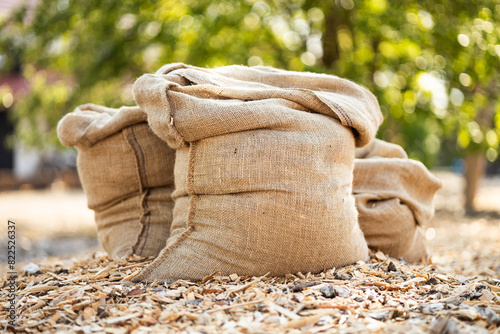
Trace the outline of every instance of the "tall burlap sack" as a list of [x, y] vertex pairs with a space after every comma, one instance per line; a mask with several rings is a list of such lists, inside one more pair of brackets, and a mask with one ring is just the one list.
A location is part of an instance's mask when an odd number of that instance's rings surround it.
[[59, 138], [63, 145], [77, 148], [77, 166], [79, 175], [88, 200], [88, 207], [94, 211], [99, 241], [111, 257], [123, 257], [133, 253], [143, 256], [156, 256], [164, 246], [169, 235], [172, 219], [173, 202], [171, 195], [173, 188], [173, 171], [175, 156], [175, 151], [153, 133], [147, 123], [147, 116], [139, 107], [123, 107], [119, 109], [114, 109], [89, 104], [78, 107], [74, 112], [68, 114], [59, 122], [58, 129]]
[[434, 212], [433, 200], [435, 194], [441, 186], [441, 181], [429, 172], [422, 163], [408, 158], [405, 151], [399, 146], [379, 140], [375, 140], [367, 146], [357, 149], [354, 170], [353, 191], [359, 215], [359, 223], [369, 247], [374, 250], [380, 250], [389, 255], [397, 258], [401, 257], [407, 261], [412, 262], [418, 261], [428, 256], [423, 229], [433, 216]]
[[382, 118], [376, 99], [366, 90], [346, 80], [331, 76], [281, 71], [267, 68], [252, 68], [233, 66], [211, 70], [178, 64], [163, 67], [158, 73], [141, 76], [134, 85], [135, 100], [148, 115], [148, 121], [154, 132], [176, 149], [174, 211], [171, 234], [166, 246], [153, 263], [133, 280], [140, 281], [200, 280], [206, 275], [219, 270], [221, 274], [278, 275], [299, 272], [314, 272], [367, 259], [368, 249], [359, 226], [352, 191], [352, 176], [355, 146], [365, 145], [372, 140]]

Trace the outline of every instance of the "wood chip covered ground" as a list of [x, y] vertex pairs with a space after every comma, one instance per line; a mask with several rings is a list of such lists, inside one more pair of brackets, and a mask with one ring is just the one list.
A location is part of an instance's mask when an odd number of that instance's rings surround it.
[[500, 333], [500, 221], [494, 219], [474, 218], [458, 222], [451, 216], [443, 216], [428, 234], [434, 256], [429, 262], [413, 265], [387, 257], [379, 252], [372, 255], [371, 260], [340, 268], [330, 268], [319, 274], [296, 273], [283, 277], [241, 277], [237, 275], [222, 276], [217, 273], [206, 277], [202, 282], [179, 281], [172, 284], [133, 284], [127, 281], [152, 260], [134, 257], [123, 260], [114, 260], [99, 252], [67, 259], [50, 258], [29, 268], [32, 274], [22, 273], [17, 281], [16, 306], [18, 318], [15, 327], [6, 327], [9, 302], [7, 277], [2, 277], [0, 297], [0, 321], [6, 332], [124, 333], [282, 333]]

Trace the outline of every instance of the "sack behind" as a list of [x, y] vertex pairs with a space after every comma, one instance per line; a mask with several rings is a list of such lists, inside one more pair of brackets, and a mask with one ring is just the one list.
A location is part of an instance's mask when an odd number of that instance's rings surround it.
[[441, 186], [441, 181], [429, 172], [423, 164], [417, 161], [408, 159], [406, 153], [400, 146], [379, 140], [375, 140], [367, 146], [356, 150], [356, 157], [354, 167], [353, 191], [359, 216], [359, 223], [369, 247], [375, 251], [380, 250], [389, 255], [396, 258], [402, 257], [409, 262], [418, 261], [428, 256], [423, 229], [433, 216], [434, 212], [433, 200], [435, 194]]
[[164, 246], [170, 234], [173, 204], [171, 197], [173, 189], [173, 171], [175, 151], [153, 133], [147, 123], [147, 116], [139, 107], [125, 107], [114, 109], [88, 104], [79, 107], [73, 112], [66, 115], [58, 124], [58, 135], [63, 145], [76, 147], [78, 153], [77, 162], [78, 172], [88, 200], [88, 207], [95, 211], [98, 236], [102, 246], [111, 257], [123, 257], [133, 253], [143, 256], [156, 256]]
[[[136, 281], [170, 281], [179, 279], [198, 280], [218, 270], [223, 274], [278, 275], [299, 272], [314, 272], [367, 259], [367, 246], [357, 222], [357, 215], [352, 194], [352, 174], [355, 146], [365, 144], [372, 139], [382, 119], [377, 102], [369, 92], [350, 82], [335, 77], [312, 74], [304, 75], [292, 72], [234, 67], [212, 70], [201, 69], [181, 64], [174, 64], [161, 69], [161, 73], [145, 75], [137, 80], [134, 86], [135, 100], [148, 115], [148, 120], [154, 132], [176, 149], [174, 207], [173, 225], [167, 245], [154, 262], [135, 277]], [[285, 88], [272, 85], [276, 81], [290, 85]], [[308, 83], [306, 88], [300, 80]]]

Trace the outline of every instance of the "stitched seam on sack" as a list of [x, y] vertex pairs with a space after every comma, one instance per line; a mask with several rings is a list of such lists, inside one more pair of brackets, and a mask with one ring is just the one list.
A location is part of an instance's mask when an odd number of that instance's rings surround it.
[[[150, 187], [145, 190], [146, 194], [143, 198], [142, 206], [143, 210], [140, 222], [141, 222], [142, 228], [137, 241], [133, 248], [135, 252], [138, 245], [144, 238], [143, 243], [138, 255], [142, 255], [143, 252], [148, 240], [150, 226], [151, 224], [151, 216], [149, 208], [148, 200], [150, 196]], [[142, 169], [142, 174], [144, 177], [145, 186], [149, 187], [145, 163], [145, 159], [144, 152], [140, 144], [137, 139], [133, 125], [131, 128], [134, 140], [141, 154], [142, 164], [139, 164], [139, 168]]]
[[187, 230], [182, 233], [173, 244], [168, 247], [163, 249], [156, 259], [138, 275], [132, 279], [135, 282], [141, 281], [153, 271], [161, 265], [162, 265], [166, 257], [171, 253], [178, 247], [180, 246], [182, 242], [188, 238], [190, 234], [194, 231], [194, 225], [191, 223], [194, 218], [194, 213], [198, 197], [199, 196], [192, 196], [190, 200], [189, 207], [189, 211], [187, 219]]
[[321, 101], [329, 106], [333, 107], [338, 113], [337, 116], [340, 118], [342, 118], [341, 121], [343, 120], [349, 126], [351, 126], [352, 123], [350, 119], [343, 109], [340, 108], [338, 104], [337, 104], [331, 100], [323, 96], [320, 96], [316, 94], [316, 95]]
[[339, 111], [347, 122], [349, 126], [351, 126], [353, 125], [352, 121], [349, 116], [347, 112], [338, 104], [331, 100], [325, 97], [321, 97], [323, 98], [327, 101], [338, 111]]
[[141, 175], [144, 175], [144, 184], [143, 186], [141, 182], [141, 189], [144, 185], [144, 187], [148, 187], [149, 185], [147, 178], [147, 174], [145, 168], [145, 158], [144, 153], [141, 146], [138, 141], [135, 133], [134, 126], [130, 127], [134, 142], [139, 150], [141, 157], [141, 159], [142, 163], [138, 163], [138, 167], [141, 172], [139, 175], [142, 182], [142, 178]]
[[[144, 194], [141, 203], [141, 217], [139, 218], [139, 222], [141, 225], [141, 230], [137, 238], [135, 243], [132, 247], [132, 252], [136, 253], [137, 249], [139, 246], [142, 237], [146, 228], [149, 229], [149, 225], [150, 217], [146, 226], [145, 225], [146, 215], [147, 217], [150, 211], [146, 209], [147, 205], [147, 199], [149, 196], [149, 189], [144, 189], [144, 186], [147, 186], [147, 178], [145, 168], [145, 158], [144, 153], [141, 146], [138, 141], [134, 130], [135, 124], [126, 129], [128, 131], [122, 131], [125, 138], [130, 147], [134, 153], [134, 158], [136, 162], [137, 174], [140, 189], [139, 191]], [[133, 142], [131, 142], [129, 137], [125, 134], [129, 132], [133, 135], [132, 136]], [[144, 176], [145, 185], [142, 184], [141, 172]], [[144, 244], [141, 250], [141, 253], [147, 241], [147, 232], [145, 241], [144, 239]], [[141, 157], [142, 163], [139, 160], [137, 149], [138, 149]], [[146, 207], [143, 205], [146, 204]]]
[[196, 142], [191, 143], [188, 155], [188, 161], [187, 182], [188, 194], [191, 196], [190, 199], [187, 220], [187, 230], [182, 233], [174, 243], [167, 248], [163, 249], [162, 251], [154, 261], [138, 275], [132, 279], [135, 282], [142, 281], [145, 277], [149, 275], [164, 262], [165, 258], [173, 251], [193, 232], [195, 228], [193, 222], [195, 215], [196, 204], [197, 204], [199, 197], [191, 193], [192, 189], [194, 165], [194, 157], [196, 149]]
[[190, 145], [188, 156], [188, 164], [187, 177], [187, 181], [186, 179], [187, 184], [186, 186], [188, 194], [192, 196], [195, 195], [194, 188], [194, 180], [195, 154], [197, 146], [197, 142], [191, 142]]
[[188, 158], [188, 165], [187, 186], [187, 190], [189, 195], [191, 196], [189, 206], [187, 221], [187, 228], [194, 228], [193, 222], [194, 218], [196, 205], [198, 200], [198, 196], [194, 192], [194, 176], [195, 158], [195, 154], [197, 147], [197, 142], [192, 142], [190, 146]]
[[123, 130], [122, 134], [126, 143], [127, 143], [133, 154], [134, 159], [135, 163], [136, 174], [137, 180], [139, 187], [138, 193], [140, 194], [143, 193], [143, 186], [141, 177], [140, 172], [141, 174], [140, 168], [140, 164], [138, 160], [137, 153], [132, 142], [130, 140], [129, 135], [130, 137], [129, 132], [131, 127], [128, 128]]
[[[344, 105], [350, 109], [355, 110], [359, 113], [360, 113], [360, 112], [357, 107], [354, 106], [349, 100], [350, 99], [339, 98]], [[366, 118], [366, 115], [363, 116]], [[361, 112], [361, 114], [365, 114], [363, 113]]]
[[[134, 158], [137, 181], [139, 185], [139, 194], [142, 194], [143, 190], [143, 188], [141, 180], [139, 163], [136, 151], [133, 145], [130, 140], [130, 132], [132, 127], [133, 129], [133, 126], [127, 128], [122, 130], [122, 136], [132, 152]], [[139, 237], [142, 232], [143, 226], [141, 219], [142, 220], [143, 213], [141, 213], [141, 218], [139, 218], [139, 222], [141, 225], [141, 232], [137, 238], [135, 244], [130, 247], [130, 249], [134, 254], [135, 252], [136, 246], [139, 241]]]
[[[148, 200], [150, 196], [150, 191], [149, 187], [146, 191], [142, 201], [142, 205], [143, 211], [140, 220], [142, 227], [141, 231], [137, 239], [136, 243], [133, 247], [133, 252], [137, 254], [142, 256], [145, 246], [147, 242], [150, 225], [151, 219], [149, 208]], [[141, 249], [139, 252], [136, 251], [142, 239], [144, 239]], [[147, 220], [147, 223], [144, 222]]]

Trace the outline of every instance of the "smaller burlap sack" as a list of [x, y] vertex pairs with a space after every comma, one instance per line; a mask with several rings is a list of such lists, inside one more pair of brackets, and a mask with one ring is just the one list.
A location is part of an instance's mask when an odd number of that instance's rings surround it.
[[433, 216], [434, 210], [433, 202], [434, 196], [441, 186], [441, 181], [429, 172], [423, 164], [417, 161], [408, 159], [406, 153], [400, 146], [379, 140], [374, 140], [367, 146], [357, 149], [354, 167], [353, 191], [359, 216], [358, 220], [369, 247], [375, 251], [379, 250], [395, 258], [401, 257], [410, 263], [428, 257], [423, 229]]
[[163, 247], [170, 233], [173, 204], [171, 196], [173, 189], [173, 172], [175, 153], [167, 144], [156, 136], [148, 126], [146, 114], [139, 107], [123, 107], [119, 109], [114, 109], [88, 104], [79, 107], [73, 112], [68, 114], [59, 122], [58, 133], [61, 143], [66, 146], [74, 147], [78, 150], [77, 162], [78, 172], [88, 200], [88, 207], [94, 211], [99, 241], [111, 257], [123, 257], [133, 253], [143, 256], [156, 256]]
[[174, 207], [171, 235], [165, 248], [151, 264], [135, 277], [135, 281], [170, 281], [179, 279], [198, 280], [218, 270], [223, 275], [235, 273], [242, 275], [282, 275], [299, 272], [315, 272], [368, 259], [368, 248], [358, 224], [352, 189], [352, 173], [356, 146], [363, 146], [372, 140], [382, 119], [376, 98], [365, 89], [349, 81], [336, 77], [317, 74], [292, 72], [260, 67], [229, 66], [215, 69], [203, 69], [182, 64], [164, 66], [157, 74], [147, 74], [138, 79], [134, 85], [136, 103], [148, 114], [148, 122], [155, 133], [176, 149]]

